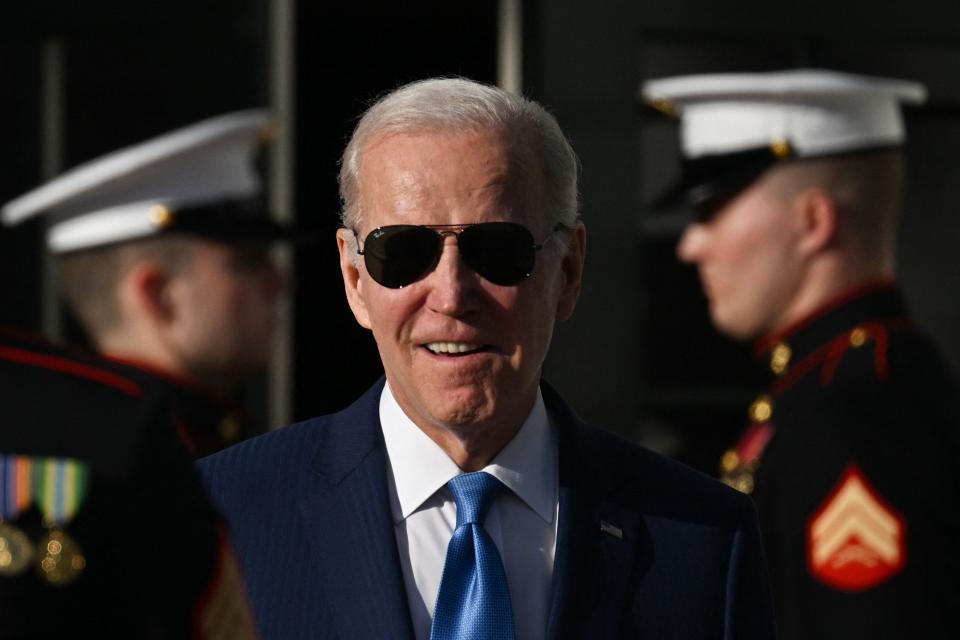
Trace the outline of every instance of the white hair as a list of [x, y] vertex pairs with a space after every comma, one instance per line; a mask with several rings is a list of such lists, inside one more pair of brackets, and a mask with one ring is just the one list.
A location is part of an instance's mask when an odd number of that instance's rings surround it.
[[383, 135], [423, 132], [450, 131], [478, 131], [491, 130], [503, 132], [520, 151], [517, 161], [538, 162], [540, 171], [526, 171], [526, 175], [543, 175], [548, 221], [571, 225], [578, 219], [577, 160], [572, 148], [552, 115], [534, 101], [504, 91], [498, 88], [462, 78], [437, 78], [414, 82], [398, 88], [380, 99], [367, 110], [358, 123], [342, 156], [339, 177], [342, 223], [348, 228], [359, 230], [363, 215], [359, 200], [360, 160], [366, 146]]

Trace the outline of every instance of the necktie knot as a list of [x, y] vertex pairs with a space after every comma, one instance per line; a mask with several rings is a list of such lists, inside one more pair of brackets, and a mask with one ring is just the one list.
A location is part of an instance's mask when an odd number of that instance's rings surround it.
[[472, 472], [455, 477], [446, 484], [454, 497], [457, 507], [457, 525], [449, 543], [431, 628], [430, 640], [514, 640], [515, 636], [511, 598], [503, 563], [496, 545], [483, 526], [483, 521], [497, 492], [504, 487], [496, 478], [486, 472]]
[[493, 476], [485, 472], [473, 472], [460, 475], [450, 480], [447, 485], [455, 500], [457, 508], [457, 527], [467, 524], [482, 524], [495, 496], [503, 486], [500, 481]]

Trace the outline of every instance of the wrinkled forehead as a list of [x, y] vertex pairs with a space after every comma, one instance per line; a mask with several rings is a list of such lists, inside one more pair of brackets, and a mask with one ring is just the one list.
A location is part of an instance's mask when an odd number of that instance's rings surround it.
[[358, 183], [361, 214], [365, 217], [382, 213], [384, 206], [396, 214], [414, 213], [418, 207], [439, 207], [472, 203], [478, 208], [477, 216], [501, 215], [532, 226], [545, 225], [543, 168], [538, 155], [521, 139], [499, 129], [473, 130], [425, 130], [384, 133], [373, 138], [361, 149], [358, 159]]

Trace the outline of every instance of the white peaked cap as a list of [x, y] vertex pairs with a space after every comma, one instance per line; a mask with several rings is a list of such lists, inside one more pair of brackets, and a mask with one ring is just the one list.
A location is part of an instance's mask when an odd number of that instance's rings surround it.
[[254, 166], [254, 152], [266, 135], [269, 123], [267, 111], [247, 110], [212, 118], [84, 163], [4, 205], [0, 211], [3, 223], [13, 225], [37, 215], [48, 217], [48, 244], [54, 252], [63, 252], [148, 236], [168, 228], [179, 210], [192, 209], [224, 201], [241, 200], [256, 197], [263, 189]]
[[919, 104], [926, 99], [926, 90], [920, 83], [862, 76], [826, 70], [801, 69], [762, 73], [725, 73], [682, 76], [646, 81], [641, 88], [642, 98], [659, 110], [680, 118], [681, 142], [683, 161], [680, 178], [652, 203], [656, 208], [684, 199], [697, 206], [718, 197], [728, 197], [744, 188], [779, 161], [876, 150], [900, 146], [906, 138], [901, 108], [902, 103]]
[[900, 103], [921, 104], [927, 96], [924, 86], [916, 82], [870, 77], [825, 70], [799, 69], [764, 73], [729, 73], [680, 76], [647, 81], [642, 88], [642, 97], [659, 109], [678, 115], [681, 119], [682, 150], [686, 158], [723, 154], [785, 143], [789, 144], [795, 157], [812, 157], [875, 147], [894, 146], [903, 143], [905, 135]]

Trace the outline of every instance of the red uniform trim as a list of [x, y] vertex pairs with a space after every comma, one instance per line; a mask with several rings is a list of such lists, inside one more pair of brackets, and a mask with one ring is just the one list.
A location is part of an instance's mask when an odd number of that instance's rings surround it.
[[769, 422], [762, 423], [754, 423], [748, 426], [746, 430], [736, 445], [735, 450], [741, 465], [749, 465], [756, 464], [762, 456], [765, 449], [774, 435], [775, 427]]
[[126, 358], [108, 354], [100, 354], [103, 358], [121, 365], [142, 371], [154, 377], [168, 382], [178, 387], [189, 390], [194, 393], [204, 397], [214, 404], [228, 409], [232, 405], [227, 398], [218, 391], [207, 386], [202, 382], [187, 375], [173, 373], [139, 360]]
[[832, 342], [822, 346], [806, 357], [800, 360], [788, 369], [786, 373], [775, 381], [771, 387], [771, 394], [775, 397], [781, 394], [788, 389], [793, 386], [801, 379], [812, 372], [825, 361], [829, 353]]
[[177, 434], [186, 447], [191, 458], [197, 458], [197, 447], [186, 424], [178, 417], [175, 420]]
[[[798, 361], [781, 377], [771, 385], [771, 394], [775, 397], [781, 394], [822, 365], [820, 372], [820, 380], [822, 385], [830, 385], [841, 360], [846, 353], [852, 346], [850, 342], [850, 329], [846, 331]], [[883, 380], [889, 376], [889, 348], [891, 332], [909, 328], [913, 324], [906, 318], [895, 318], [887, 321], [862, 323], [856, 326], [864, 331], [868, 340], [872, 340], [874, 345], [874, 366], [878, 377]]]
[[844, 306], [854, 300], [870, 294], [895, 288], [895, 281], [891, 278], [885, 278], [863, 284], [853, 288], [845, 290], [809, 314], [793, 322], [782, 329], [761, 338], [756, 341], [753, 348], [754, 354], [758, 357], [769, 351], [779, 342], [787, 341], [788, 337], [804, 327]]
[[89, 365], [58, 356], [38, 353], [7, 346], [0, 346], [0, 357], [7, 360], [41, 368], [58, 371], [65, 374], [82, 378], [109, 386], [133, 397], [142, 397], [144, 392], [139, 385], [115, 373]]

